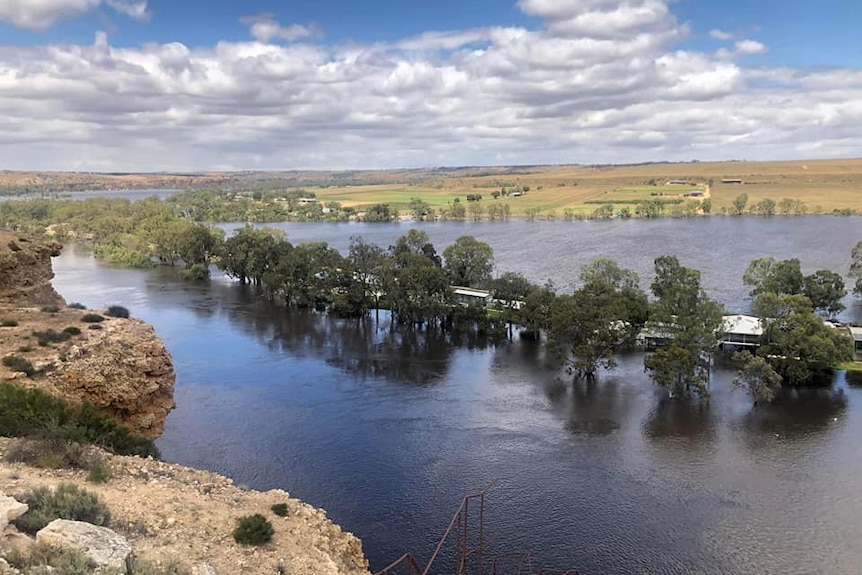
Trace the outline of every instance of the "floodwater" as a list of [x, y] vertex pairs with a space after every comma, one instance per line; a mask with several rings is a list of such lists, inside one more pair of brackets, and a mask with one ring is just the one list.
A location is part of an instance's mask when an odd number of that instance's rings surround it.
[[[201, 286], [182, 282], [169, 270], [124, 270], [102, 265], [71, 247], [55, 260], [56, 286], [66, 299], [97, 307], [119, 302], [156, 327], [174, 357], [177, 371], [176, 408], [159, 443], [165, 459], [218, 471], [256, 489], [280, 488], [328, 511], [330, 518], [361, 538], [374, 570], [409, 550], [426, 561], [463, 496], [497, 480], [487, 499], [486, 521], [497, 551], [530, 549], [535, 570], [543, 566], [578, 569], [584, 574], [857, 574], [862, 572], [862, 490], [858, 481], [862, 474], [862, 392], [837, 373], [832, 387], [786, 395], [775, 405], [752, 409], [745, 395], [730, 390], [731, 372], [715, 370], [709, 404], [668, 402], [644, 374], [641, 354], [622, 356], [619, 368], [591, 384], [563, 382], [536, 345], [517, 341], [496, 346], [468, 338], [456, 344], [422, 333], [393, 334], [386, 323], [346, 321], [273, 307], [248, 289], [219, 278]], [[534, 280], [551, 279], [562, 290], [573, 286], [580, 266], [596, 257], [609, 257], [640, 272], [647, 287], [653, 259], [667, 252], [702, 270], [705, 287], [733, 311], [744, 311], [748, 304], [740, 277], [749, 260], [757, 256], [799, 257], [806, 273], [822, 267], [846, 273], [850, 249], [862, 236], [861, 218], [814, 217], [714, 219], [607, 222], [441, 223], [422, 225], [440, 250], [460, 235], [471, 234], [493, 245], [500, 270], [518, 270]], [[343, 250], [354, 233], [387, 246], [411, 226], [404, 224], [384, 225], [284, 224], [291, 241], [327, 241]], [[850, 300], [846, 318], [862, 318], [861, 305]]]

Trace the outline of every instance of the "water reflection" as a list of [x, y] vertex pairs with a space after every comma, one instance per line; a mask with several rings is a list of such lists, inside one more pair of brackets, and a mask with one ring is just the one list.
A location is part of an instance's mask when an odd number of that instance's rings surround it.
[[782, 389], [771, 404], [760, 405], [755, 409], [751, 409], [743, 418], [742, 422], [746, 431], [751, 435], [765, 434], [789, 440], [810, 440], [819, 436], [820, 432], [831, 428], [843, 418], [849, 404], [848, 396], [843, 388], [820, 389]]
[[696, 450], [700, 450], [713, 444], [717, 438], [715, 410], [710, 402], [701, 401], [696, 399], [669, 399], [666, 393], [659, 392], [656, 405], [650, 412], [643, 425], [644, 437], [658, 444], [664, 440], [672, 440], [675, 447], [683, 446]]

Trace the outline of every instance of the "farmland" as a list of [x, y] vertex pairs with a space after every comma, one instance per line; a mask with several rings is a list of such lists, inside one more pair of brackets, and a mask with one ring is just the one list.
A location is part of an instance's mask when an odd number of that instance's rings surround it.
[[[548, 166], [332, 172], [297, 171], [285, 172], [235, 172], [188, 174], [105, 174], [0, 172], [0, 193], [72, 192], [83, 189], [210, 188], [245, 190], [305, 189], [314, 192], [319, 200], [356, 208], [377, 204], [387, 204], [405, 213], [412, 198], [419, 198], [438, 210], [471, 196], [482, 196], [481, 203], [490, 205], [496, 193], [504, 192], [499, 201], [509, 204], [513, 216], [518, 217], [535, 210], [546, 216], [569, 214], [589, 214], [602, 204], [611, 204], [616, 209], [655, 199], [673, 203], [710, 200], [712, 213], [721, 213], [732, 210], [733, 202], [740, 194], [747, 194], [749, 208], [762, 201], [800, 200], [807, 213], [830, 213], [840, 210], [862, 213], [862, 159], [776, 162], [715, 162], [663, 163], [628, 166]], [[742, 183], [722, 183], [723, 179]]]

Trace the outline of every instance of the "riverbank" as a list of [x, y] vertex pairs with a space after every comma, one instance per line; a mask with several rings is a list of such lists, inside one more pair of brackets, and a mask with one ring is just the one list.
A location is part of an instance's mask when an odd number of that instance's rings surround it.
[[[363, 554], [361, 542], [352, 534], [344, 532], [327, 518], [326, 513], [302, 502], [281, 490], [259, 492], [235, 485], [231, 479], [209, 472], [151, 459], [104, 455], [110, 478], [105, 484], [87, 482], [87, 471], [39, 469], [5, 460], [16, 440], [0, 437], [0, 493], [21, 498], [28, 491], [38, 486], [56, 487], [59, 483], [72, 483], [99, 495], [112, 514], [111, 528], [125, 536], [133, 546], [140, 560], [162, 565], [175, 564], [188, 573], [206, 563], [217, 575], [248, 574], [299, 573], [311, 575], [368, 575], [368, 563]], [[257, 513], [266, 516], [274, 526], [273, 542], [261, 547], [242, 546], [234, 541], [232, 533], [238, 518]], [[0, 557], [5, 549], [27, 545], [24, 536], [9, 529], [0, 540]], [[275, 503], [287, 506], [286, 517], [277, 516], [270, 510]]]

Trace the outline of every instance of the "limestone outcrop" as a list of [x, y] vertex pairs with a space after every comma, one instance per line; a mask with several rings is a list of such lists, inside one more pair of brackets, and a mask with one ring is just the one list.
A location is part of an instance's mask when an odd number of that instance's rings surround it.
[[[0, 494], [9, 494], [23, 500], [27, 492], [37, 486], [55, 487], [61, 483], [71, 482], [96, 494], [112, 514], [109, 529], [122, 535], [134, 551], [135, 561], [179, 565], [184, 572], [202, 575], [298, 573], [309, 575], [368, 575], [368, 565], [360, 540], [333, 523], [324, 512], [298, 500], [281, 490], [259, 492], [235, 486], [233, 481], [217, 474], [150, 459], [105, 455], [111, 476], [107, 483], [95, 484], [86, 482], [87, 472], [83, 470], [46, 470], [6, 461], [6, 455], [16, 441], [0, 437]], [[231, 535], [240, 517], [261, 513], [272, 523], [274, 530], [273, 541], [261, 547], [239, 545]], [[0, 559], [11, 537], [26, 538], [10, 525], [5, 533], [0, 529]], [[277, 516], [271, 509], [274, 504], [286, 504], [287, 515]], [[109, 548], [126, 549], [121, 545], [110, 544]], [[26, 547], [26, 542], [17, 542], [18, 548]]]
[[50, 523], [36, 534], [36, 540], [53, 546], [70, 548], [82, 552], [97, 569], [109, 569], [118, 572], [124, 571], [128, 561], [133, 552], [133, 548], [126, 538], [107, 528], [83, 522], [57, 519]]
[[53, 242], [32, 241], [28, 238], [6, 232], [0, 232], [0, 304], [15, 305], [27, 304], [32, 305], [65, 305], [65, 301], [54, 289], [50, 282], [54, 276], [50, 259], [59, 255], [62, 248], [61, 244]]
[[[53, 275], [50, 258], [59, 254], [62, 246], [55, 243], [42, 243], [0, 232], [0, 358], [16, 358], [0, 365], [0, 379], [38, 388], [73, 402], [89, 402], [139, 435], [154, 439], [163, 433], [165, 419], [174, 406], [173, 394], [175, 375], [171, 357], [152, 327], [140, 320], [108, 317], [102, 312], [65, 308], [65, 303], [49, 283]], [[86, 314], [101, 314], [102, 321], [86, 322]]]

